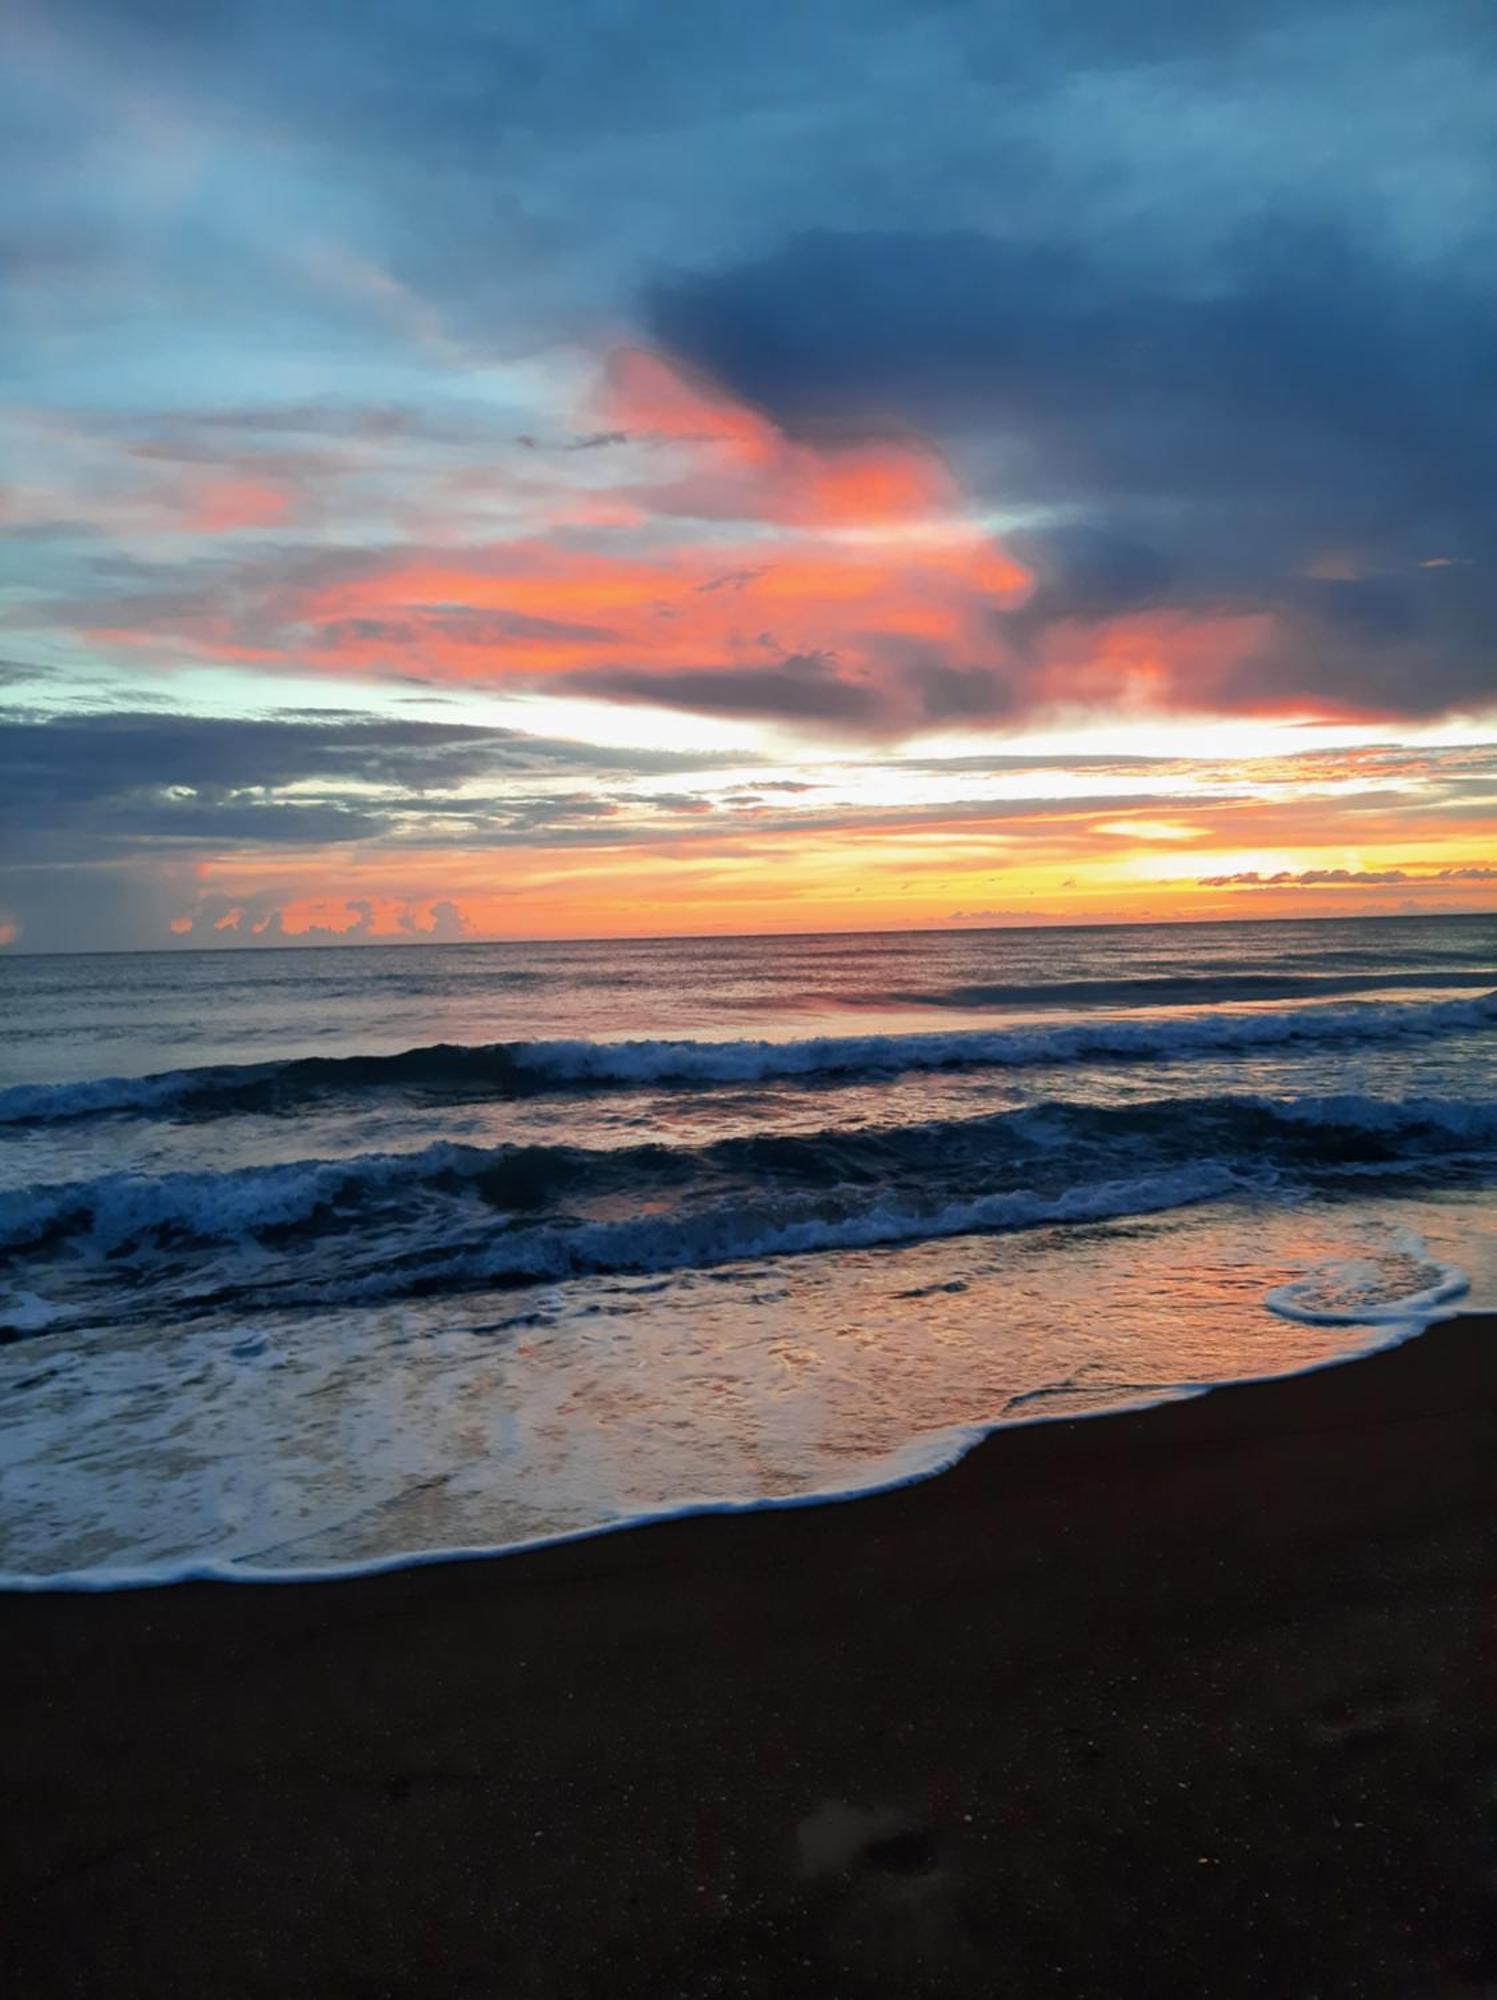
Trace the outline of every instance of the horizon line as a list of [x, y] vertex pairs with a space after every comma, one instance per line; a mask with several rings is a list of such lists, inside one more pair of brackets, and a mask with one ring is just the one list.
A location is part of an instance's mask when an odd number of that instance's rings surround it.
[[967, 936], [1170, 928], [1214, 928], [1259, 925], [1497, 920], [1494, 909], [1347, 913], [1311, 913], [1283, 916], [1145, 918], [1093, 922], [1081, 921], [776, 931], [642, 933], [535, 937], [522, 935], [441, 939], [417, 936], [325, 938], [303, 943], [287, 936], [268, 944], [225, 944], [189, 943], [29, 951], [0, 946], [0, 963], [69, 957], [126, 956], [240, 955], [282, 952], [399, 949], [476, 949], [506, 946], [623, 945], [765, 941], [854, 937]]

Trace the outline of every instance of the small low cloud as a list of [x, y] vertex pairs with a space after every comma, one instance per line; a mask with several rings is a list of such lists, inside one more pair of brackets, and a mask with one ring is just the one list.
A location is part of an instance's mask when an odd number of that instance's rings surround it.
[[190, 908], [170, 920], [169, 933], [177, 943], [207, 942], [219, 947], [263, 945], [410, 941], [455, 942], [471, 935], [471, 928], [458, 905], [451, 899], [421, 900], [364, 897], [334, 898], [316, 906], [317, 921], [288, 921], [294, 906], [272, 894], [232, 895], [212, 892], [198, 895]]
[[1480, 864], [1468, 864], [1430, 872], [1417, 872], [1396, 868], [1379, 870], [1317, 869], [1268, 873], [1248, 871], [1199, 878], [1197, 886], [1205, 888], [1263, 888], [1374, 887], [1400, 885], [1412, 888], [1446, 886], [1463, 883], [1497, 881], [1497, 867]]

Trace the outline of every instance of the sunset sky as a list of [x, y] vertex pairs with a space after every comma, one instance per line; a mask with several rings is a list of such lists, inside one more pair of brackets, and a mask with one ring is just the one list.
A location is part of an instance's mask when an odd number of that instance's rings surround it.
[[998, 0], [568, 0], [546, 7], [467, 0], [19, 0], [0, 92], [4, 387], [0, 419], [0, 941], [22, 950], [967, 925], [1497, 909], [1497, 224], [1492, 169], [1497, 17], [1488, 0], [1075, 0], [1065, 7]]

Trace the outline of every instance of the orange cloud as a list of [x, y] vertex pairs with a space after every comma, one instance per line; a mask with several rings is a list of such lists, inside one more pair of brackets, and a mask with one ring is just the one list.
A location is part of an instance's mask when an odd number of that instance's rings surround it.
[[959, 511], [962, 496], [944, 460], [933, 448], [913, 436], [812, 446], [790, 439], [776, 425], [660, 356], [636, 350], [621, 350], [611, 358], [600, 408], [601, 419], [624, 434], [679, 447], [690, 462], [684, 471], [647, 486], [640, 495], [654, 513], [711, 520], [728, 519], [837, 530], [883, 527], [934, 520]]
[[1223, 683], [1272, 641], [1275, 623], [1271, 613], [1227, 613], [1196, 615], [1164, 611], [1119, 616], [1107, 623], [1062, 622], [1047, 635], [1031, 679], [1031, 696], [1037, 705], [1066, 702], [1101, 707], [1120, 705], [1209, 710]]
[[14, 527], [57, 526], [109, 536], [123, 541], [150, 540], [163, 536], [215, 536], [280, 524], [292, 514], [292, 494], [283, 487], [257, 475], [235, 473], [199, 478], [163, 471], [150, 460], [127, 458], [81, 474], [75, 483], [65, 480], [0, 488], [0, 523]]
[[684, 814], [678, 801], [640, 799], [599, 826], [600, 837], [579, 848], [564, 825], [505, 848], [376, 843], [327, 852], [226, 853], [198, 864], [192, 901], [175, 926], [209, 942], [274, 938], [408, 939], [414, 936], [559, 936], [941, 925], [956, 911], [998, 911], [1017, 921], [1185, 918], [1253, 914], [1299, 914], [1377, 906], [1409, 889], [1431, 910], [1491, 906], [1497, 887], [1483, 857], [1491, 850], [1491, 809], [1452, 821], [1353, 796], [1300, 796], [1261, 765], [1243, 765], [1234, 794], [1213, 795], [1176, 770], [1153, 796], [880, 802], [875, 788], [863, 802], [798, 803], [777, 821], [721, 809]]
[[389, 668], [486, 683], [608, 671], [637, 675], [760, 669], [814, 658], [841, 683], [885, 691], [911, 663], [999, 666], [992, 613], [1028, 591], [1029, 574], [961, 512], [955, 483], [940, 456], [914, 438], [813, 446], [789, 438], [759, 415], [651, 355], [629, 351], [613, 358], [597, 414], [656, 460], [649, 479], [587, 496], [588, 509], [603, 519], [622, 502], [626, 519], [652, 522], [648, 534], [595, 527], [582, 547], [575, 516], [558, 529], [482, 546], [399, 555], [375, 570], [362, 565], [309, 586], [275, 608], [282, 656], [363, 674]]
[[211, 481], [194, 495], [185, 522], [192, 532], [213, 536], [242, 529], [276, 525], [286, 519], [290, 511], [290, 498], [286, 492], [267, 481], [248, 478], [226, 478]]
[[[563, 448], [498, 451], [491, 469], [441, 467], [403, 503], [405, 534], [358, 551], [308, 547], [289, 575], [283, 552], [243, 560], [208, 584], [89, 605], [80, 622], [94, 643], [228, 663], [370, 677], [388, 673], [495, 688], [549, 682], [591, 697], [890, 735], [1071, 711], [1303, 713], [1292, 693], [1265, 698], [1254, 666], [1282, 653], [1284, 626], [1275, 610], [1140, 611], [1105, 618], [1053, 616], [1028, 572], [970, 511], [944, 456], [914, 434], [807, 441], [662, 355], [629, 348], [612, 355], [579, 422], [595, 427]], [[209, 536], [285, 520], [296, 496], [245, 467], [174, 495], [172, 526]]]

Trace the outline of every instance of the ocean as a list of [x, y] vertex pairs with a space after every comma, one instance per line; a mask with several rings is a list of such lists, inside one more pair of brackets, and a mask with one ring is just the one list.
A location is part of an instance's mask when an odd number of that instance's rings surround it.
[[856, 1492], [933, 1472], [995, 1426], [1107, 1412], [1332, 1361], [1413, 1330], [1464, 1301], [1497, 1305], [1497, 917], [1440, 918], [846, 936], [251, 950], [0, 959], [0, 1395], [0, 1572], [6, 1580], [116, 1583], [200, 1573], [295, 1576], [516, 1545], [696, 1508], [795, 1502]]

